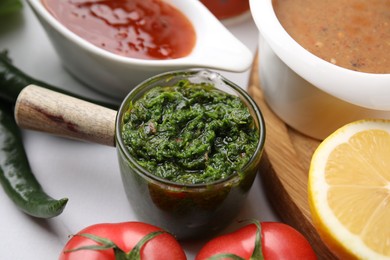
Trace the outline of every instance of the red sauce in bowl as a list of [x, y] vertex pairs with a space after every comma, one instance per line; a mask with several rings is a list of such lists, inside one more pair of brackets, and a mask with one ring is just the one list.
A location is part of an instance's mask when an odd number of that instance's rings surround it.
[[250, 10], [249, 4], [249, 0], [199, 0], [219, 19], [226, 19], [235, 17], [245, 13]]
[[160, 0], [42, 0], [43, 4], [54, 17], [70, 30], [81, 37], [99, 47], [119, 55], [141, 59], [175, 59], [189, 55], [195, 45], [196, 37], [195, 30], [186, 16], [174, 7]]

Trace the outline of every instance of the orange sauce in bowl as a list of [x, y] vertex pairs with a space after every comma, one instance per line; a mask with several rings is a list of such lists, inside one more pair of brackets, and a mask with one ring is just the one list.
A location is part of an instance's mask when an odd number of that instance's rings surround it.
[[282, 25], [289, 34], [293, 38], [303, 47], [315, 55], [327, 61], [339, 66], [349, 69], [362, 72], [385, 74], [390, 73], [390, 0], [273, 0], [273, 4], [276, 15]]
[[43, 4], [54, 17], [65, 26], [74, 33], [95, 45], [110, 52], [123, 56], [141, 59], [174, 59], [184, 57], [190, 54], [196, 42], [196, 34], [193, 26], [186, 16], [174, 7], [160, 0], [42, 0]]

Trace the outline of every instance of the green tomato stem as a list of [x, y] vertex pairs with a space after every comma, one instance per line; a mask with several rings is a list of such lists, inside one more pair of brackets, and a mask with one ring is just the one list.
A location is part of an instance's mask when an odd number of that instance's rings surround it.
[[255, 247], [252, 255], [250, 259], [253, 260], [264, 260], [264, 256], [262, 250], [262, 241], [261, 230], [261, 226], [260, 222], [256, 220], [252, 220], [252, 223], [256, 225], [257, 226], [255, 242]]
[[115, 260], [141, 260], [140, 252], [143, 246], [149, 241], [158, 235], [168, 232], [161, 230], [159, 231], [155, 231], [148, 234], [141, 239], [134, 247], [130, 252], [126, 253], [121, 249], [112, 241], [108, 239], [91, 234], [85, 233], [77, 234], [74, 236], [80, 236], [85, 237], [99, 243], [99, 245], [94, 245], [84, 246], [65, 251], [66, 253], [83, 250], [103, 250], [114, 249]]
[[[254, 250], [250, 258], [250, 260], [264, 260], [264, 256], [262, 250], [261, 229], [261, 225], [259, 221], [255, 220], [250, 220], [250, 222], [256, 225], [257, 229], [256, 231], [255, 244]], [[234, 254], [222, 253], [210, 257], [206, 260], [213, 260], [226, 259], [239, 260], [243, 260], [245, 259], [241, 257]]]
[[[163, 230], [159, 231], [152, 232], [142, 238], [130, 252], [127, 257], [122, 259], [124, 260], [126, 259], [129, 260], [141, 259], [140, 252], [142, 248], [148, 241], [152, 239], [158, 235], [165, 233], [168, 233], [165, 231], [161, 231]], [[121, 259], [123, 258], [119, 259], [117, 257], [117, 260], [123, 260]]]

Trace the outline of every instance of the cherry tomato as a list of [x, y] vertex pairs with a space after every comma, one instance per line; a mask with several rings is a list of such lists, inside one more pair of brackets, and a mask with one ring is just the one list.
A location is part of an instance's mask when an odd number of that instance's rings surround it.
[[[283, 259], [303, 259], [308, 260], [317, 259], [316, 255], [310, 244], [303, 235], [289, 225], [277, 222], [262, 222], [261, 224], [257, 222], [245, 226], [239, 229], [234, 232], [216, 237], [205, 244], [197, 254], [196, 260], [201, 260], [208, 259], [213, 256], [230, 255], [225, 258], [218, 257], [214, 259], [232, 259], [231, 255], [238, 256], [234, 259], [270, 259], [274, 260]], [[257, 250], [258, 254], [254, 255], [255, 247], [256, 244], [261, 247]], [[256, 234], [258, 234], [258, 238], [256, 241]]]
[[[184, 251], [174, 236], [158, 227], [146, 223], [138, 222], [125, 222], [121, 223], [106, 223], [98, 224], [87, 227], [71, 237], [61, 252], [59, 260], [105, 260], [122, 259], [173, 260], [185, 260], [186, 256]], [[139, 256], [129, 256], [130, 252], [134, 253], [139, 248]]]

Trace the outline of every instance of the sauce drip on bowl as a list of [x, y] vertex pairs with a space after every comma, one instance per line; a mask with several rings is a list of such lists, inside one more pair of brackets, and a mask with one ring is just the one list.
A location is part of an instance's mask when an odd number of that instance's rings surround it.
[[196, 38], [195, 31], [191, 23], [186, 16], [174, 7], [160, 0], [42, 0], [43, 4], [54, 17], [71, 31], [88, 41], [99, 47], [116, 54], [129, 57], [141, 59], [174, 59], [184, 57], [190, 54], [195, 44]]

